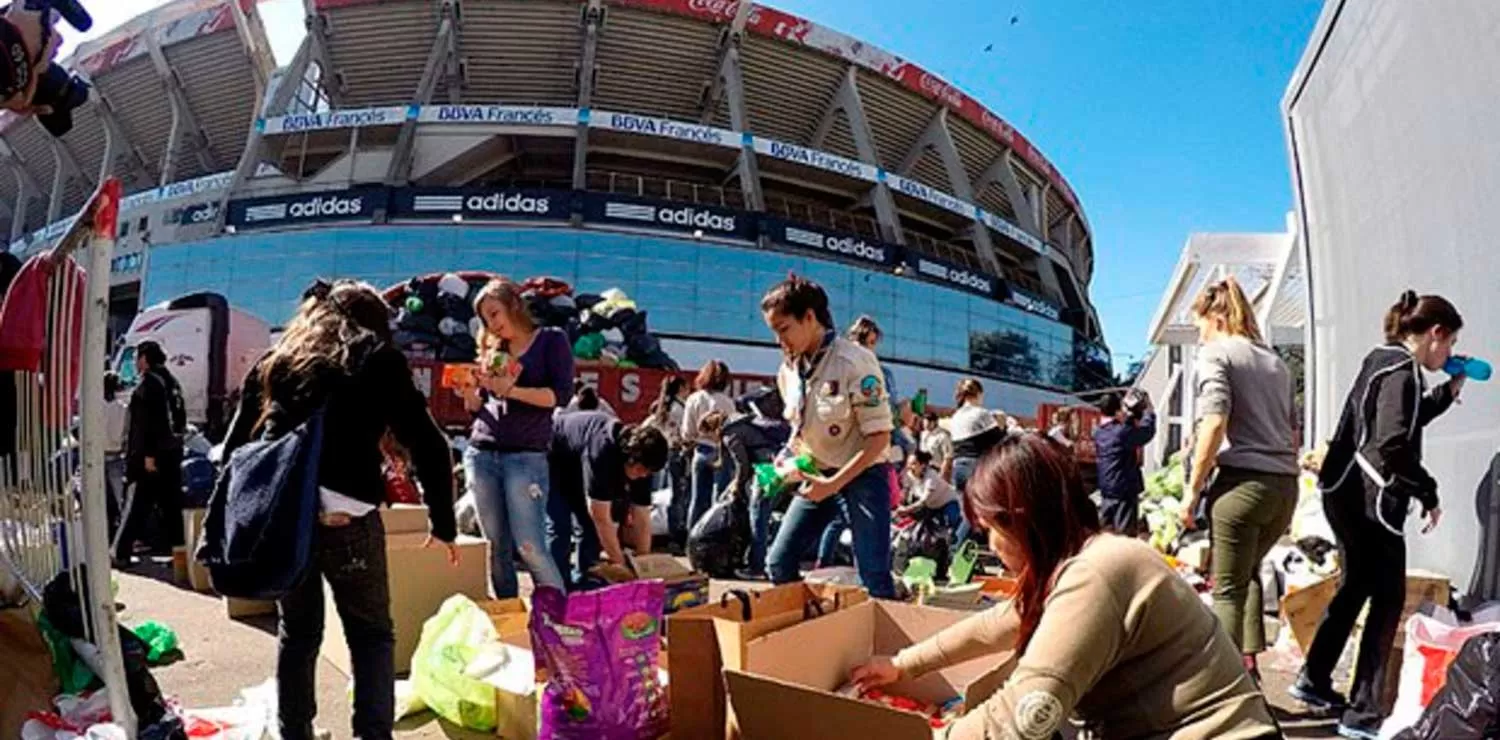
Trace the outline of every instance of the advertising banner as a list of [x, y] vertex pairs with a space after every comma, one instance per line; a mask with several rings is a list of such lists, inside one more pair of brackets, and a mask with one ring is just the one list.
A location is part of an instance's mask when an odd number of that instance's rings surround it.
[[915, 277], [931, 282], [989, 298], [1000, 298], [1006, 293], [1006, 287], [1002, 279], [977, 270], [959, 266], [953, 263], [927, 256], [908, 256], [907, 264], [915, 267]]
[[653, 136], [715, 146], [739, 148], [744, 144], [744, 136], [738, 132], [706, 125], [682, 122], [664, 118], [597, 110], [592, 110], [588, 112], [588, 125], [592, 128]]
[[181, 209], [177, 216], [175, 222], [181, 225], [188, 226], [213, 222], [219, 216], [219, 202], [207, 202], [187, 206]]
[[896, 264], [899, 257], [899, 247], [856, 235], [795, 224], [772, 218], [764, 218], [762, 222], [762, 232], [769, 240], [778, 244], [811, 251], [822, 255], [852, 260], [872, 265], [889, 266]]
[[414, 188], [399, 188], [392, 192], [389, 212], [393, 217], [414, 218], [450, 219], [455, 215], [474, 220], [566, 220], [571, 216], [573, 197], [572, 191], [534, 189], [498, 188]]
[[398, 125], [406, 121], [412, 109], [407, 106], [390, 106], [300, 114], [292, 114], [259, 120], [258, 125], [262, 133], [267, 135], [388, 125]]
[[627, 196], [598, 193], [582, 193], [583, 219], [588, 222], [604, 223], [645, 228], [669, 230], [714, 237], [750, 241], [756, 238], [756, 230], [753, 217], [746, 213], [721, 207], [646, 199]]
[[976, 207], [965, 201], [912, 179], [893, 174], [887, 173], [886, 180], [891, 190], [928, 203], [949, 211], [971, 219], [976, 219], [978, 214]]
[[234, 200], [229, 203], [226, 223], [238, 229], [252, 229], [336, 221], [352, 221], [370, 219], [377, 209], [386, 206], [389, 191], [384, 186], [333, 191]]
[[1006, 299], [1006, 303], [1031, 313], [1056, 321], [1061, 320], [1061, 308], [1042, 298], [1012, 286]]
[[420, 108], [417, 120], [423, 123], [504, 125], [509, 126], [575, 126], [579, 119], [577, 108], [500, 105], [427, 105]]
[[1040, 254], [1045, 254], [1045, 246], [1041, 240], [1018, 226], [993, 213], [981, 210], [979, 213], [981, 222], [991, 229], [1007, 237]]
[[755, 151], [763, 155], [796, 163], [873, 183], [879, 180], [879, 169], [875, 166], [829, 153], [771, 139], [755, 137], [753, 141]]

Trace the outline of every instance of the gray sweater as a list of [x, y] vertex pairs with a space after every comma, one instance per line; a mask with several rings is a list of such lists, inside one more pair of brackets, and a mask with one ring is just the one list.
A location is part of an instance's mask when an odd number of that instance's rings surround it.
[[1294, 435], [1293, 387], [1288, 369], [1274, 350], [1241, 337], [1222, 337], [1200, 347], [1196, 357], [1197, 415], [1221, 414], [1227, 417], [1226, 443], [1217, 460], [1220, 466], [1267, 473], [1295, 475], [1299, 472]]

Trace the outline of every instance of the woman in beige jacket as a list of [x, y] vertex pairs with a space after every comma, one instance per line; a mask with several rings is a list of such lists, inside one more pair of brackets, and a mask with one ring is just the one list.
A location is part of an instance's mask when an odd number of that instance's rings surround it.
[[1053, 736], [1072, 715], [1081, 718], [1099, 737], [1244, 740], [1281, 737], [1265, 701], [1243, 667], [1235, 647], [1194, 591], [1152, 549], [1137, 540], [1101, 533], [1097, 511], [1085, 493], [1073, 461], [1061, 446], [1037, 433], [1011, 436], [984, 455], [964, 495], [965, 516], [987, 529], [990, 544], [1009, 571], [1019, 574], [1019, 593], [1014, 601], [993, 607], [891, 657], [879, 657], [853, 671], [853, 678], [863, 689], [880, 686], [986, 656], [1000, 662], [1019, 652], [1018, 667], [999, 691], [946, 730], [948, 738], [1044, 740]]

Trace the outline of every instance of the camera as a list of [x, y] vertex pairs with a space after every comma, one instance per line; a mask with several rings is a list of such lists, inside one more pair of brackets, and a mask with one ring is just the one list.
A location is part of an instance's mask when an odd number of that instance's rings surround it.
[[0, 23], [0, 85], [0, 100], [4, 100], [4, 107], [20, 114], [34, 114], [45, 129], [55, 137], [62, 137], [73, 127], [73, 111], [86, 102], [90, 93], [90, 84], [53, 62], [61, 39], [53, 28], [59, 17], [76, 30], [87, 31], [92, 25], [92, 19], [78, 0], [19, 0], [5, 8]]

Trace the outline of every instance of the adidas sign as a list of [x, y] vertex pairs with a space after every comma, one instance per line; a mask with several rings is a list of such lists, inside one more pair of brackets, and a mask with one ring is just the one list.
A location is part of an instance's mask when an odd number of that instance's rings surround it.
[[673, 225], [689, 228], [709, 230], [728, 233], [733, 232], [737, 229], [737, 217], [720, 215], [688, 207], [679, 209], [667, 208], [660, 208], [657, 214], [658, 223]]
[[919, 261], [918, 270], [921, 274], [961, 287], [974, 291], [990, 295], [993, 291], [993, 285], [991, 280], [985, 276], [957, 268], [951, 268], [942, 264], [923, 259]]
[[848, 255], [875, 262], [885, 262], [886, 258], [884, 249], [870, 244], [861, 239], [850, 237], [827, 237], [824, 243], [826, 249], [836, 253]]
[[288, 218], [309, 218], [359, 215], [363, 210], [363, 197], [348, 198], [333, 196], [331, 197], [317, 197], [312, 199], [291, 204], [288, 210]]
[[465, 202], [465, 210], [472, 212], [526, 214], [545, 215], [551, 211], [551, 199], [547, 197], [533, 197], [518, 193], [509, 194], [501, 193], [495, 193], [485, 196], [470, 196]]

